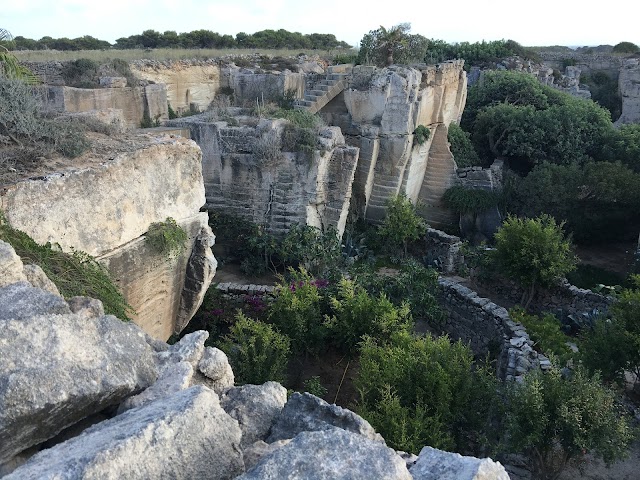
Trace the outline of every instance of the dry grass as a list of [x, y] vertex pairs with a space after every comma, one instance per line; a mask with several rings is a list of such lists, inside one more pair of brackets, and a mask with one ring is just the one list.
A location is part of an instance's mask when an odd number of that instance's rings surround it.
[[92, 50], [70, 51], [43, 50], [29, 51], [14, 51], [15, 55], [19, 60], [40, 62], [45, 61], [61, 61], [76, 60], [80, 58], [87, 58], [97, 62], [102, 62], [112, 59], [117, 58], [129, 61], [144, 59], [155, 60], [208, 59], [226, 56], [231, 56], [257, 54], [273, 56], [295, 56], [302, 52], [308, 55], [317, 55], [323, 58], [330, 58], [339, 53], [344, 53], [344, 50], [329, 51], [325, 50], [254, 49], [151, 49], [145, 50], [141, 49], [123, 50], [111, 49], [113, 50]]

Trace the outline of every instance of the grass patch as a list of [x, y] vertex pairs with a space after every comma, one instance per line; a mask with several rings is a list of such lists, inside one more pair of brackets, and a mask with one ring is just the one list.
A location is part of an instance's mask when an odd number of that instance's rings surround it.
[[135, 313], [110, 277], [105, 267], [100, 264], [91, 256], [81, 251], [70, 253], [63, 252], [50, 244], [40, 245], [25, 233], [10, 226], [0, 211], [0, 239], [10, 244], [24, 263], [38, 265], [53, 282], [64, 297], [83, 296], [99, 299], [104, 304], [105, 313], [114, 315], [123, 320], [130, 320], [129, 315]]
[[173, 257], [180, 255], [185, 249], [188, 236], [184, 229], [180, 227], [172, 217], [168, 217], [164, 222], [155, 222], [151, 224], [146, 235], [146, 241], [157, 254]]

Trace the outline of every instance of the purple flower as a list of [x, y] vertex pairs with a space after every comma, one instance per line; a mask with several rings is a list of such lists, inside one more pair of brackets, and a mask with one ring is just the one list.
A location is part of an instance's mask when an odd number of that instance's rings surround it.
[[224, 310], [222, 309], [214, 309], [210, 311], [210, 314], [214, 316], [220, 316], [224, 314]]

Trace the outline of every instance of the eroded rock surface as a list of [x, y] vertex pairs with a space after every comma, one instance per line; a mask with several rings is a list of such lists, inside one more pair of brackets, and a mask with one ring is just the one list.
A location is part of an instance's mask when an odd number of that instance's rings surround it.
[[24, 465], [5, 478], [9, 480], [20, 480], [49, 478], [66, 479], [79, 478], [96, 479], [231, 479], [242, 473], [244, 467], [239, 446], [241, 433], [236, 421], [229, 417], [221, 407], [215, 392], [198, 386], [177, 393], [160, 401], [137, 408], [87, 429], [80, 435], [34, 456]]
[[495, 462], [488, 458], [480, 459], [474, 457], [462, 456], [460, 454], [441, 451], [430, 447], [424, 447], [421, 451], [415, 464], [410, 468], [410, 472], [414, 480], [509, 480], [509, 476], [502, 465], [498, 462]]

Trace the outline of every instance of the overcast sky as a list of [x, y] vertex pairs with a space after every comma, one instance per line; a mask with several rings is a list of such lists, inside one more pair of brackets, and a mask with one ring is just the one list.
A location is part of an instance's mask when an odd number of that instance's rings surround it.
[[442, 0], [438, 1], [380, 0], [148, 0], [4, 0], [0, 12], [0, 26], [16, 36], [38, 39], [44, 36], [73, 38], [88, 35], [114, 43], [115, 39], [140, 33], [148, 28], [160, 31], [173, 30], [179, 33], [200, 29], [212, 30], [221, 34], [252, 33], [265, 29], [283, 29], [305, 33], [331, 33], [355, 47], [365, 33], [382, 25], [386, 27], [410, 21], [414, 33], [451, 42], [512, 39], [524, 45], [586, 45], [615, 44], [621, 41], [630, 41], [640, 45], [640, 3], [636, 0], [610, 0], [596, 3], [561, 0], [537, 0], [524, 2], [516, 0]]

